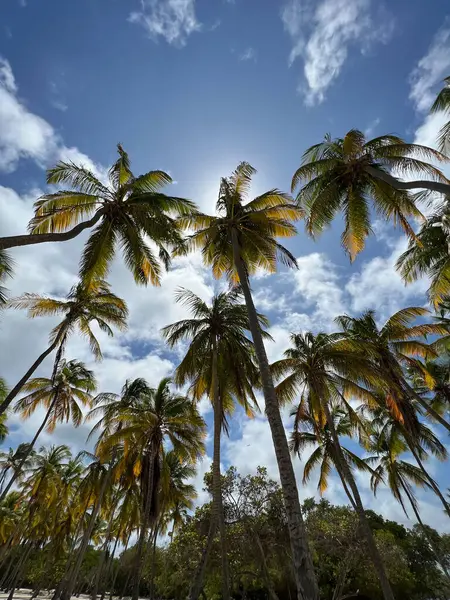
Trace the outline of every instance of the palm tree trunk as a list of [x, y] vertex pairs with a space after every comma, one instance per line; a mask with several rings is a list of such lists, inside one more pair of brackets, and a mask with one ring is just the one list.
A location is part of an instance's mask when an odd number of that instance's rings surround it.
[[18, 562], [15, 568], [13, 573], [9, 584], [10, 588], [10, 592], [7, 600], [13, 600], [14, 593], [18, 583], [21, 579], [30, 554], [32, 549], [33, 543], [29, 542], [28, 546], [25, 551], [23, 556]]
[[135, 564], [133, 576], [132, 591], [132, 600], [139, 600], [139, 595], [140, 585], [144, 554], [145, 541], [150, 518], [150, 514], [153, 492], [154, 466], [154, 462], [156, 458], [156, 449], [152, 448], [150, 456], [148, 479], [148, 487], [144, 501], [143, 512], [141, 522], [141, 526], [136, 551]]
[[98, 497], [91, 515], [90, 519], [79, 548], [77, 552], [77, 558], [70, 571], [69, 570], [67, 585], [63, 587], [61, 594], [61, 600], [70, 600], [76, 583], [81, 565], [88, 546], [89, 542], [101, 505], [105, 491], [110, 480], [111, 472], [110, 468], [104, 475], [103, 480]]
[[52, 401], [46, 413], [45, 417], [28, 447], [27, 450], [17, 468], [18, 469], [14, 469], [13, 473], [8, 483], [5, 487], [0, 496], [0, 502], [4, 499], [12, 486], [17, 479], [20, 475], [23, 467], [30, 455], [38, 438], [47, 424], [58, 398], [56, 392]]
[[[113, 595], [115, 587], [118, 574], [120, 569], [120, 565], [118, 565], [114, 573], [113, 581], [112, 582], [110, 591], [109, 600], [113, 600]], [[123, 552], [124, 554], [127, 550], [131, 535], [131, 531], [127, 538]], [[120, 595], [121, 599], [123, 595], [123, 592], [121, 597]], [[114, 552], [113, 554], [113, 559], [114, 557]]]
[[406, 388], [408, 393], [414, 397], [417, 402], [425, 411], [429, 413], [429, 415], [450, 432], [450, 424], [434, 409], [408, 384], [409, 383], [405, 381]]
[[155, 584], [154, 586], [155, 578], [156, 556], [156, 546], [158, 534], [158, 523], [155, 527], [153, 534], [152, 552], [151, 561], [151, 568], [150, 589], [149, 600], [154, 600], [155, 594]]
[[408, 489], [400, 479], [400, 485], [404, 491], [409, 501], [418, 523], [432, 550], [439, 564], [447, 578], [450, 580], [450, 576], [448, 571], [438, 549], [437, 548], [432, 539], [428, 534], [427, 530], [422, 521], [414, 499], [410, 493]]
[[98, 594], [98, 590], [100, 582], [104, 569], [104, 564], [105, 564], [107, 548], [109, 544], [111, 536], [111, 532], [113, 524], [116, 506], [117, 494], [115, 498], [112, 503], [111, 512], [105, 536], [105, 541], [102, 549], [102, 553], [100, 557], [100, 561], [98, 566], [91, 594], [91, 599], [96, 600]]
[[214, 338], [212, 352], [212, 388], [214, 423], [213, 454], [212, 474], [213, 474], [211, 519], [208, 535], [202, 555], [194, 577], [189, 596], [190, 600], [198, 600], [200, 594], [203, 587], [204, 575], [217, 528], [219, 526], [221, 542], [222, 577], [222, 600], [230, 600], [229, 583], [229, 573], [226, 543], [226, 533], [222, 497], [220, 465], [221, 455], [221, 436], [223, 411], [218, 379], [218, 365], [217, 340]]
[[297, 600], [318, 600], [319, 593], [312, 560], [300, 507], [297, 484], [284, 428], [274, 387], [269, 364], [255, 307], [253, 301], [246, 270], [240, 256], [240, 251], [237, 232], [233, 229], [232, 238], [234, 260], [244, 295], [248, 313], [250, 327], [260, 371], [267, 418], [270, 426], [286, 508], [292, 553], [292, 557], [297, 591]]
[[348, 482], [353, 496], [361, 526], [362, 531], [366, 539], [368, 550], [377, 573], [385, 600], [394, 600], [393, 594], [385, 569], [381, 556], [378, 551], [372, 531], [368, 522], [357, 486], [350, 469], [343, 454], [333, 420], [327, 401], [325, 399], [323, 406], [327, 422], [334, 444], [336, 452], [336, 467], [342, 482]]
[[450, 185], [439, 182], [427, 180], [405, 181], [401, 181], [391, 175], [390, 174], [371, 167], [367, 167], [367, 172], [374, 177], [383, 181], [389, 184], [396, 189], [400, 190], [421, 189], [425, 189], [441, 193], [450, 196]]
[[102, 590], [100, 600], [104, 600], [108, 584], [111, 578], [111, 574], [113, 569], [114, 562], [114, 558], [117, 547], [119, 540], [119, 532], [114, 542], [111, 553], [109, 557], [109, 561], [107, 565], [105, 570], [106, 572], [106, 576], [102, 586]]
[[0, 240], [0, 249], [5, 249], [13, 247], [18, 247], [48, 242], [60, 242], [69, 240], [74, 238], [86, 229], [92, 227], [106, 211], [99, 209], [92, 218], [87, 221], [78, 224], [70, 230], [66, 232], [58, 233], [29, 234], [1, 237]]
[[409, 436], [408, 435], [407, 441], [408, 441], [408, 445], [420, 469], [426, 478], [429, 484], [438, 497], [441, 501], [448, 516], [450, 517], [450, 507], [445, 499], [436, 483], [433, 479], [428, 473], [423, 464], [412, 441], [408, 440]]
[[267, 564], [266, 556], [263, 548], [261, 542], [260, 538], [257, 532], [255, 532], [254, 537], [260, 553], [261, 559], [263, 576], [268, 590], [269, 595], [272, 600], [279, 600], [274, 588]]
[[36, 360], [27, 371], [24, 375], [8, 394], [4, 400], [0, 405], [0, 416], [7, 410], [11, 403], [31, 376], [42, 363], [45, 359], [48, 356], [55, 350], [64, 334], [64, 330], [60, 330], [60, 332], [52, 343]]

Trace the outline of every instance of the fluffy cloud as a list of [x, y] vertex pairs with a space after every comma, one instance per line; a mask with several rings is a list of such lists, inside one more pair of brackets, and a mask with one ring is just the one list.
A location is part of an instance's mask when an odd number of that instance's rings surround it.
[[450, 31], [449, 22], [447, 21], [446, 25], [439, 30], [434, 37], [427, 54], [421, 58], [418, 64], [412, 72], [410, 78], [411, 88], [409, 97], [413, 102], [418, 110], [424, 112], [428, 111], [435, 98], [435, 86], [445, 77], [450, 73]]
[[311, 105], [323, 102], [326, 91], [338, 76], [346, 61], [350, 44], [356, 45], [364, 53], [375, 43], [387, 43], [392, 36], [394, 23], [392, 17], [388, 16], [381, 6], [376, 13], [372, 8], [370, 0], [322, 0], [318, 3], [300, 0], [289, 0], [282, 9], [281, 16], [285, 29], [291, 38], [292, 46], [288, 63], [292, 64], [297, 58], [302, 57], [304, 64], [303, 70], [306, 86], [302, 84], [298, 87], [304, 94], [306, 104]]
[[135, 23], [144, 27], [148, 34], [153, 40], [157, 41], [159, 37], [163, 37], [169, 44], [180, 47], [185, 45], [188, 37], [193, 33], [201, 29], [201, 25], [198, 21], [195, 12], [195, 0], [141, 0], [141, 11], [136, 11], [131, 13], [129, 19], [131, 23]]
[[255, 49], [251, 47], [247, 47], [239, 56], [239, 60], [242, 61], [246, 62], [247, 61], [251, 61], [256, 62], [257, 60], [257, 53]]

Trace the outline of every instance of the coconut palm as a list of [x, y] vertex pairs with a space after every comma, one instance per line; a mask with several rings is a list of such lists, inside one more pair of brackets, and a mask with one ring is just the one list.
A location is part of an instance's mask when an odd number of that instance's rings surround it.
[[216, 204], [217, 216], [211, 216], [200, 213], [181, 218], [178, 223], [184, 228], [195, 232], [187, 238], [184, 250], [201, 249], [205, 264], [212, 266], [214, 277], [219, 278], [225, 275], [234, 283], [240, 282], [248, 312], [249, 323], [260, 373], [267, 417], [270, 425], [286, 506], [298, 600], [317, 600], [318, 589], [298, 498], [298, 491], [288, 445], [269, 366], [262, 333], [250, 288], [250, 276], [261, 270], [273, 273], [277, 268], [278, 258], [287, 266], [296, 266], [295, 257], [277, 241], [277, 237], [292, 237], [297, 233], [293, 221], [301, 219], [303, 211], [295, 206], [290, 196], [274, 188], [246, 203], [255, 169], [247, 163], [241, 163], [230, 177], [221, 180], [218, 200]]
[[369, 552], [377, 573], [385, 600], [393, 600], [393, 595], [385, 569], [366, 516], [357, 485], [341, 446], [332, 413], [332, 404], [339, 403], [357, 426], [358, 420], [347, 399], [349, 395], [369, 402], [373, 401], [372, 395], [363, 387], [373, 382], [377, 375], [365, 361], [365, 356], [359, 343], [343, 339], [342, 334], [330, 334], [320, 333], [316, 335], [309, 333], [303, 334], [291, 334], [291, 340], [294, 346], [285, 351], [284, 358], [272, 364], [273, 375], [277, 378], [285, 377], [277, 386], [276, 390], [280, 403], [291, 402], [300, 397], [301, 405], [306, 405], [308, 411], [319, 427], [327, 426], [334, 445], [335, 465], [345, 488], [347, 484], [354, 499], [352, 504], [357, 512], [363, 534], [366, 539]]
[[[217, 527], [220, 531], [223, 568], [223, 600], [229, 599], [229, 580], [226, 547], [226, 535], [222, 501], [220, 462], [220, 441], [222, 429], [226, 424], [226, 417], [234, 408], [235, 400], [243, 406], [248, 414], [252, 415], [252, 405], [257, 406], [252, 387], [256, 382], [258, 374], [254, 362], [254, 349], [253, 344], [246, 335], [250, 328], [247, 310], [238, 291], [223, 292], [214, 296], [210, 305], [188, 290], [180, 289], [176, 294], [176, 301], [186, 305], [194, 317], [183, 320], [162, 328], [162, 335], [171, 347], [186, 340], [190, 342], [188, 350], [176, 371], [175, 381], [180, 387], [191, 381], [190, 391], [197, 402], [206, 393], [213, 404], [214, 421], [213, 460], [213, 502], [209, 534], [196, 575], [193, 579], [190, 596], [191, 600], [196, 600], [202, 588], [205, 569]], [[260, 326], [267, 326], [267, 319], [258, 313]]]
[[[117, 147], [119, 156], [108, 172], [108, 183], [104, 183], [97, 175], [85, 167], [71, 162], [61, 162], [47, 171], [47, 183], [52, 185], [67, 184], [69, 188], [40, 197], [35, 204], [35, 214], [29, 224], [29, 234], [0, 238], [0, 249], [52, 241], [64, 241], [74, 238], [84, 230], [95, 226], [85, 245], [80, 264], [81, 278], [105, 278], [118, 246], [122, 249], [126, 265], [132, 272], [137, 283], [146, 285], [149, 280], [155, 285], [159, 284], [161, 272], [160, 260], [167, 266], [171, 259], [167, 247], [179, 243], [180, 237], [173, 217], [190, 213], [196, 207], [191, 201], [162, 194], [160, 189], [172, 181], [169, 175], [162, 171], [150, 171], [137, 177], [132, 173], [128, 155], [119, 143]], [[160, 261], [148, 244], [148, 238], [154, 242], [159, 253]]]
[[[339, 461], [336, 455], [335, 444], [327, 423], [320, 424], [314, 415], [309, 412], [306, 402], [302, 401], [291, 413], [294, 418], [294, 430], [291, 436], [290, 445], [291, 449], [301, 460], [303, 451], [314, 446], [314, 450], [303, 466], [303, 484], [308, 483], [314, 470], [319, 468], [320, 474], [318, 485], [318, 490], [321, 496], [328, 489], [328, 479], [332, 469]], [[350, 418], [347, 412], [332, 402], [330, 409], [331, 414], [338, 437], [353, 437], [359, 432], [354, 420]], [[372, 459], [362, 458], [341, 445], [342, 453], [349, 470], [354, 469], [369, 473], [373, 473], [370, 463]], [[355, 502], [344, 478], [342, 481], [344, 489], [351, 503], [355, 509]]]
[[381, 327], [377, 324], [374, 311], [367, 311], [357, 318], [344, 315], [337, 317], [336, 321], [341, 328], [346, 339], [357, 341], [364, 346], [367, 358], [373, 361], [374, 367], [380, 373], [380, 382], [384, 382], [384, 390], [385, 403], [394, 417], [413, 435], [418, 425], [416, 406], [417, 405], [450, 431], [450, 426], [409, 384], [404, 369], [411, 366], [424, 371], [425, 367], [416, 358], [430, 359], [435, 358], [437, 354], [432, 345], [420, 340], [429, 335], [444, 335], [448, 333], [447, 326], [439, 323], [415, 323], [418, 318], [429, 316], [429, 311], [422, 307], [407, 307], [396, 312]]
[[[435, 100], [431, 108], [431, 113], [442, 112], [445, 114], [450, 114], [450, 76], [444, 79], [444, 86], [440, 91]], [[450, 139], [450, 120], [441, 129], [439, 133], [438, 142], [440, 151], [448, 154]]]
[[421, 469], [410, 463], [399, 458], [400, 455], [408, 450], [408, 446], [393, 429], [387, 431], [383, 429], [378, 432], [374, 431], [371, 437], [370, 448], [372, 452], [376, 453], [379, 463], [371, 476], [371, 487], [375, 495], [380, 483], [387, 484], [395, 498], [401, 506], [405, 514], [409, 519], [404, 500], [404, 495], [407, 498], [418, 523], [433, 551], [444, 573], [449, 577], [448, 572], [438, 550], [428, 532], [427, 528], [422, 521], [412, 485], [421, 488], [431, 488], [428, 479]]
[[28, 309], [28, 317], [63, 315], [62, 321], [52, 329], [50, 336], [50, 345], [37, 359], [6, 397], [0, 405], [0, 415], [5, 411], [22, 388], [25, 383], [42, 363], [54, 350], [58, 349], [55, 362], [55, 369], [61, 357], [68, 339], [76, 329], [88, 341], [95, 358], [101, 361], [102, 355], [100, 345], [92, 330], [92, 324], [96, 323], [102, 331], [113, 337], [113, 326], [123, 331], [126, 327], [126, 322], [128, 311], [125, 302], [110, 291], [110, 286], [106, 281], [96, 280], [87, 285], [81, 282], [72, 288], [65, 299], [56, 299], [44, 297], [34, 294], [26, 294], [10, 301], [10, 305], [17, 309]]
[[427, 219], [414, 238], [410, 239], [407, 250], [401, 254], [397, 260], [396, 267], [402, 277], [406, 283], [412, 283], [425, 275], [430, 281], [430, 285], [427, 295], [436, 308], [450, 294], [450, 212], [445, 204], [431, 215]]
[[[423, 189], [450, 195], [450, 182], [439, 169], [425, 161], [431, 160], [446, 161], [446, 157], [432, 148], [406, 143], [398, 136], [386, 135], [367, 141], [361, 131], [351, 130], [342, 138], [332, 139], [330, 135], [326, 135], [324, 141], [311, 147], [304, 152], [301, 165], [294, 174], [292, 181], [292, 192], [301, 186], [296, 198], [298, 203], [306, 212], [306, 229], [309, 234], [315, 236], [321, 233], [341, 211], [344, 217], [345, 228], [341, 238], [344, 249], [349, 253], [351, 260], [364, 248], [366, 238], [371, 232], [370, 200], [376, 212], [384, 219], [400, 225], [410, 238], [414, 238], [414, 231], [407, 219], [423, 217], [408, 190]], [[423, 175], [429, 179], [404, 182], [391, 174], [391, 169], [400, 176]]]
[[203, 441], [205, 433], [205, 424], [192, 401], [185, 396], [173, 394], [170, 390], [171, 378], [164, 378], [156, 388], [150, 388], [149, 393], [140, 397], [139, 404], [133, 404], [119, 417], [124, 425], [105, 439], [101, 439], [97, 445], [98, 456], [114, 452], [114, 447], [121, 443], [121, 459], [123, 464], [133, 465], [134, 472], [139, 475], [141, 496], [141, 525], [136, 550], [136, 556], [133, 577], [133, 600], [138, 600], [146, 536], [149, 524], [156, 519], [158, 512], [157, 500], [161, 474], [161, 461], [164, 454], [164, 443], [168, 440], [179, 457], [186, 460], [195, 461], [204, 451]]
[[[4, 413], [5, 414], [0, 415], [0, 443], [2, 443], [6, 438], [8, 434], [8, 427], [6, 423], [7, 417], [8, 416]], [[0, 480], [0, 491], [1, 489], [1, 478]]]
[[443, 358], [439, 357], [438, 359], [426, 361], [424, 368], [410, 367], [407, 371], [413, 388], [432, 408], [442, 416], [450, 411], [450, 365], [447, 358]]
[[[22, 419], [27, 419], [41, 406], [45, 407], [46, 411], [44, 418], [28, 447], [28, 455], [30, 454], [39, 436], [45, 428], [49, 433], [53, 432], [57, 424], [71, 421], [74, 427], [79, 427], [83, 419], [83, 413], [82, 408], [90, 406], [92, 395], [96, 388], [96, 382], [93, 372], [87, 369], [83, 363], [75, 360], [68, 361], [62, 360], [57, 367], [55, 372], [51, 378], [33, 378], [22, 387], [23, 391], [28, 393], [17, 401], [14, 410], [20, 413]], [[21, 464], [16, 471], [5, 488], [0, 499], [4, 497], [9, 490], [21, 471]], [[22, 466], [26, 461], [28, 457], [25, 453], [22, 459]]]
[[18, 445], [16, 449], [10, 448], [8, 452], [0, 452], [0, 492], [1, 492], [9, 474], [12, 473], [12, 477], [16, 479], [20, 471], [23, 471], [23, 458], [25, 457], [26, 461], [33, 460], [33, 451], [29, 452], [29, 443], [23, 443]]
[[[13, 262], [8, 253], [0, 249], [0, 282], [2, 282], [9, 277], [11, 277], [13, 272]], [[7, 302], [6, 289], [0, 285], [0, 308]]]

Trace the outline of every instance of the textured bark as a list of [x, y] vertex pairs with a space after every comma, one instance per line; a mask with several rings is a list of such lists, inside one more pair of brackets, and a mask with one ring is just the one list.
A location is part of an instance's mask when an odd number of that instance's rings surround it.
[[83, 231], [91, 227], [96, 224], [104, 213], [104, 209], [99, 209], [90, 220], [80, 223], [67, 232], [55, 233], [31, 234], [26, 234], [14, 236], [0, 237], [0, 249], [5, 249], [13, 247], [18, 247], [48, 242], [58, 242], [67, 241], [76, 237]]
[[420, 515], [413, 498], [408, 489], [400, 479], [400, 485], [408, 498], [412, 509], [415, 515], [416, 519], [430, 546], [432, 550], [436, 557], [437, 561], [442, 569], [448, 580], [450, 580], [450, 576], [448, 571], [442, 558], [439, 551], [433, 541], [428, 534], [427, 530], [422, 521]]
[[38, 438], [47, 424], [50, 417], [52, 411], [57, 401], [57, 394], [55, 394], [50, 406], [48, 409], [45, 417], [32, 440], [29, 445], [28, 449], [18, 466], [14, 471], [8, 483], [5, 487], [0, 496], [0, 502], [4, 499], [9, 491], [13, 484], [21, 474], [23, 466], [30, 455]]
[[383, 181], [389, 184], [396, 189], [402, 190], [419, 189], [426, 189], [450, 196], [450, 185], [444, 183], [427, 180], [401, 181], [389, 174], [367, 166], [367, 172], [374, 177]]
[[146, 535], [149, 523], [151, 506], [153, 494], [154, 462], [156, 455], [156, 450], [153, 448], [150, 455], [148, 481], [149, 481], [149, 489], [146, 490], [147, 494], [144, 500], [144, 504], [140, 531], [138, 541], [136, 548], [136, 555], [133, 575], [132, 576], [132, 600], [138, 600], [141, 576], [143, 564], [145, 543]]
[[36, 360], [27, 371], [24, 375], [14, 387], [8, 394], [4, 400], [0, 405], [0, 415], [4, 413], [7, 410], [11, 403], [31, 376], [42, 363], [55, 349], [58, 345], [60, 340], [60, 334], [54, 341]]
[[343, 483], [346, 482], [350, 487], [355, 504], [362, 531], [366, 539], [368, 550], [377, 573], [385, 600], [394, 600], [394, 596], [387, 576], [381, 556], [378, 551], [372, 531], [368, 522], [358, 489], [353, 476], [343, 454], [334, 424], [333, 418], [326, 400], [323, 404], [327, 422], [335, 446], [336, 454], [336, 466], [339, 475]]
[[281, 416], [268, 360], [256, 311], [250, 289], [246, 270], [240, 256], [240, 250], [236, 230], [232, 234], [232, 240], [234, 260], [244, 295], [248, 312], [250, 328], [260, 371], [267, 416], [270, 427], [278, 465], [287, 515], [295, 580], [297, 588], [297, 600], [316, 600], [320, 597], [314, 571], [312, 559], [301, 512], [297, 485], [285, 432]]

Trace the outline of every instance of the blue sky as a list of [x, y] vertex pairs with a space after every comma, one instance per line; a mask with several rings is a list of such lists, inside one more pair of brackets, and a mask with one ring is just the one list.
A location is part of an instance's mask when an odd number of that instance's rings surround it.
[[[286, 190], [303, 151], [327, 132], [338, 137], [354, 126], [371, 136], [389, 132], [433, 146], [443, 115], [428, 116], [428, 110], [440, 81], [450, 73], [450, 10], [444, 1], [435, 0], [432, 11], [422, 0], [391, 3], [368, 0], [100, 0], [59, 1], [55, 0], [3, 0], [0, 11], [0, 235], [24, 232], [32, 211], [32, 202], [45, 188], [45, 168], [64, 158], [83, 163], [101, 174], [115, 158], [115, 145], [120, 141], [130, 154], [136, 173], [158, 168], [168, 170], [176, 182], [172, 193], [194, 199], [204, 210], [213, 211], [220, 176], [226, 175], [243, 159], [257, 167], [254, 195], [274, 186]], [[340, 224], [338, 220], [316, 243], [306, 237], [302, 227], [288, 246], [299, 258], [299, 271], [255, 279], [254, 290], [258, 307], [269, 315], [274, 342], [267, 350], [273, 360], [288, 346], [289, 331], [331, 329], [334, 316], [376, 308], [381, 320], [404, 305], [425, 304], [426, 280], [405, 288], [393, 266], [406, 241], [399, 233], [378, 222], [367, 248], [352, 267], [340, 247]], [[102, 391], [117, 391], [128, 377], [144, 376], [152, 383], [173, 370], [179, 356], [167, 352], [159, 338], [159, 328], [185, 315], [173, 300], [173, 290], [181, 284], [208, 299], [217, 286], [196, 256], [177, 261], [159, 289], [137, 289], [120, 261], [115, 264], [110, 277], [115, 292], [127, 299], [131, 312], [129, 333], [102, 341], [106, 360], [95, 367]], [[78, 260], [84, 237], [65, 244], [17, 249], [13, 254], [17, 264], [15, 279], [9, 284], [12, 296], [26, 291], [63, 295], [75, 281]], [[44, 347], [52, 320], [28, 321], [23, 313], [7, 312], [1, 320], [0, 372], [12, 385]], [[267, 464], [273, 477], [277, 473], [268, 428], [263, 416], [248, 422], [239, 412], [232, 421], [230, 441], [224, 440], [224, 466], [234, 464], [243, 471], [253, 471], [258, 464]], [[362, 478], [365, 504], [402, 521], [401, 511], [389, 494], [381, 492], [375, 502]], [[51, 439], [80, 449], [88, 429], [61, 426]], [[10, 444], [30, 439], [41, 414], [24, 423], [12, 416]], [[421, 496], [425, 520], [444, 528], [438, 505], [429, 493]], [[92, 359], [83, 341], [74, 338], [67, 353], [92, 364]], [[445, 466], [430, 463], [435, 475], [443, 485], [450, 485]], [[327, 497], [334, 502], [346, 501], [334, 479]], [[210, 465], [210, 445], [196, 482]], [[301, 492], [302, 498], [315, 493], [315, 479]], [[209, 423], [211, 417], [206, 401], [201, 407]]]

